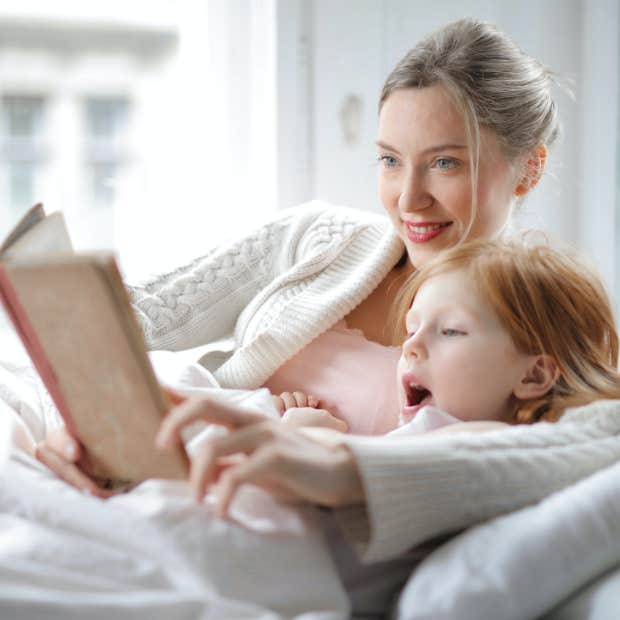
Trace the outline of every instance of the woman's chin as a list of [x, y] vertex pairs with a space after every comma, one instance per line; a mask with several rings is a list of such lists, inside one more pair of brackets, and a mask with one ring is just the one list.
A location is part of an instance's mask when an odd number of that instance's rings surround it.
[[426, 245], [418, 244], [412, 242], [407, 239], [405, 242], [406, 249], [411, 262], [416, 268], [420, 268], [426, 263], [437, 257], [440, 253], [446, 249], [450, 245], [438, 244], [431, 246], [430, 244]]

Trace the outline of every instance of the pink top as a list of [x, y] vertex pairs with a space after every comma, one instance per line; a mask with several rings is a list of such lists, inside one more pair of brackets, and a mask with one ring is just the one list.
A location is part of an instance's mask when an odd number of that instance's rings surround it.
[[386, 346], [367, 340], [360, 330], [347, 328], [346, 321], [342, 320], [333, 327], [319, 336], [272, 375], [265, 385], [275, 395], [285, 392], [300, 391], [320, 399], [320, 407], [328, 410], [335, 416], [346, 421], [349, 427], [348, 433], [368, 435], [385, 433], [397, 428], [399, 415], [396, 385], [396, 368], [401, 348]]

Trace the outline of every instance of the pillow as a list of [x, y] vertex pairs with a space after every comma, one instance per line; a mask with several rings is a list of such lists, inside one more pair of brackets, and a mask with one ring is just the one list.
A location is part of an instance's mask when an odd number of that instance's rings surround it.
[[497, 620], [532, 618], [538, 617], [583, 585], [620, 562], [620, 463], [600, 471], [576, 484], [550, 496], [538, 504], [492, 520], [469, 530], [448, 542], [426, 558], [409, 579], [397, 601], [392, 615], [399, 620], [444, 620], [480, 620], [486, 618]]

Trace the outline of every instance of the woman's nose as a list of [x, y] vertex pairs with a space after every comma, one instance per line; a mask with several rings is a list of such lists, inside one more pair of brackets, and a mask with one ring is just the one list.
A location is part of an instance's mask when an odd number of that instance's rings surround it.
[[415, 212], [429, 207], [432, 203], [432, 197], [426, 187], [423, 176], [414, 172], [410, 172], [403, 180], [399, 197], [398, 205], [401, 212]]

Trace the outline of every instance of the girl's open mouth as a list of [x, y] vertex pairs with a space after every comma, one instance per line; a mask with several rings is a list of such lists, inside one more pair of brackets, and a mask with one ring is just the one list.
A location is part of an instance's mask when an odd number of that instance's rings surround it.
[[430, 403], [432, 399], [432, 393], [426, 387], [411, 382], [409, 378], [405, 375], [403, 378], [403, 384], [405, 392], [406, 400], [401, 413], [401, 419], [402, 423], [407, 423], [413, 419], [419, 410]]
[[406, 386], [406, 392], [407, 402], [406, 406], [411, 407], [419, 405], [432, 396], [431, 392], [425, 388], [421, 386]]

